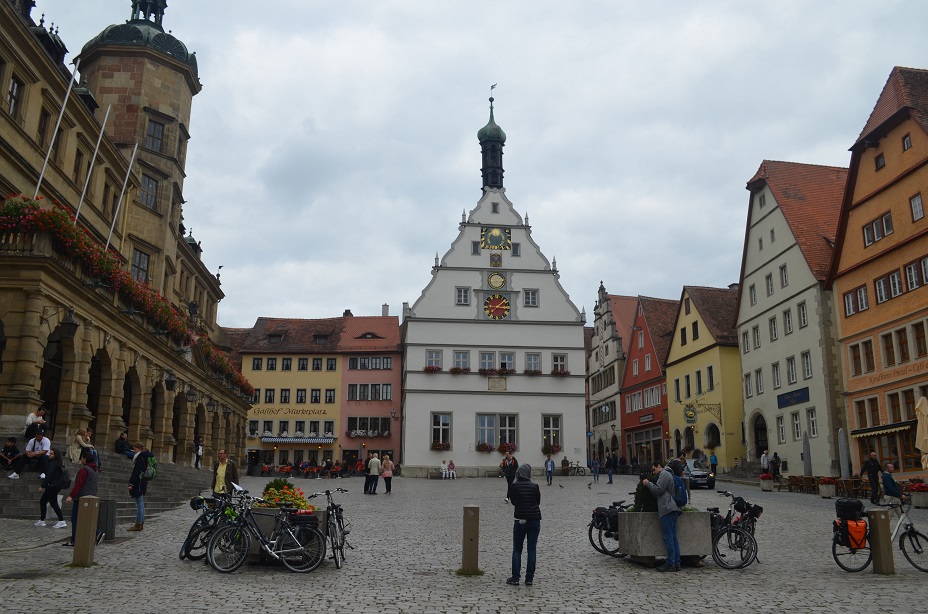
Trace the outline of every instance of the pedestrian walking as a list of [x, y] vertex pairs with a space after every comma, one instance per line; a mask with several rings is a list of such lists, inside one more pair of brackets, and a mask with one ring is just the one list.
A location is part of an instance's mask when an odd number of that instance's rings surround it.
[[392, 490], [392, 479], [395, 466], [393, 462], [390, 459], [389, 455], [385, 455], [381, 467], [381, 477], [383, 477], [386, 494], [390, 494]]
[[550, 454], [548, 454], [544, 466], [545, 473], [547, 485], [552, 485], [553, 480], [553, 476], [555, 468], [555, 464]]
[[204, 451], [204, 441], [202, 435], [195, 440], [194, 445], [194, 450], [195, 462], [194, 466], [196, 469], [200, 469], [203, 455]]
[[607, 452], [606, 459], [606, 470], [608, 478], [607, 484], [613, 484], [613, 476], [617, 469], [616, 463], [617, 465], [616, 455], [614, 451], [612, 452]]
[[713, 451], [709, 458], [710, 468], [712, 473], [717, 474], [718, 458], [715, 452]]
[[598, 456], [594, 455], [591, 466], [593, 475], [593, 482], [599, 482], [600, 462]]
[[777, 452], [775, 452], [770, 460], [770, 467], [771, 473], [775, 479], [779, 479], [780, 473], [781, 460]]
[[768, 450], [764, 450], [764, 451], [760, 458], [761, 469], [761, 473], [770, 473], [770, 463], [768, 455]]
[[149, 459], [154, 456], [141, 442], [135, 442], [132, 447], [135, 454], [133, 467], [128, 486], [130, 496], [135, 499], [137, 511], [135, 524], [127, 530], [132, 531], [142, 531], [144, 526], [145, 514], [145, 510], [144, 497], [147, 491], [148, 481], [144, 478], [144, 474], [149, 464]]
[[501, 470], [502, 470], [507, 482], [507, 495], [505, 499], [505, 502], [509, 503], [510, 501], [508, 494], [509, 488], [512, 484], [515, 478], [519, 466], [516, 458], [512, 456], [511, 452], [507, 451], [500, 465]]
[[541, 525], [540, 498], [540, 489], [537, 484], [531, 481], [531, 467], [527, 464], [521, 464], [517, 469], [514, 483], [510, 483], [506, 500], [511, 502], [514, 507], [513, 540], [511, 577], [506, 580], [507, 585], [519, 586], [521, 574], [521, 560], [523, 547], [527, 538], [528, 545], [525, 578], [525, 586], [532, 586], [536, 568], [536, 547]]
[[49, 461], [45, 475], [38, 490], [42, 495], [39, 502], [40, 510], [40, 519], [35, 526], [46, 526], [47, 507], [50, 504], [57, 517], [57, 522], [52, 528], [66, 528], [67, 524], [64, 520], [58, 499], [58, 495], [62, 488], [67, 475], [60, 451], [53, 448], [49, 453]]

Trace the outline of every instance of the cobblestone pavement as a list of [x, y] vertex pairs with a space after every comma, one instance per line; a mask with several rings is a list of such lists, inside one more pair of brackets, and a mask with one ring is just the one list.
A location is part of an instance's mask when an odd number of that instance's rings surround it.
[[[393, 494], [385, 495], [381, 481], [378, 496], [363, 496], [360, 477], [333, 482], [294, 480], [307, 492], [336, 484], [351, 491], [335, 499], [343, 504], [352, 528], [346, 566], [338, 571], [330, 561], [310, 574], [293, 574], [281, 567], [248, 565], [231, 574], [219, 574], [202, 563], [178, 560], [178, 549], [195, 514], [187, 505], [149, 520], [142, 533], [126, 533], [127, 526], [118, 527], [116, 539], [98, 546], [93, 568], [70, 568], [72, 549], [60, 547], [69, 530], [33, 527], [34, 520], [0, 519], [0, 601], [5, 612], [50, 611], [195, 612], [231, 606], [244, 612], [273, 609], [285, 610], [411, 612], [536, 612], [677, 611], [669, 591], [682, 588], [688, 611], [811, 612], [868, 612], [875, 608], [923, 604], [927, 576], [912, 567], [895, 549], [896, 575], [874, 577], [870, 569], [857, 575], [844, 572], [832, 561], [830, 546], [834, 501], [807, 494], [763, 492], [753, 486], [719, 483], [766, 509], [758, 525], [760, 561], [741, 571], [723, 571], [708, 558], [701, 568], [685, 568], [680, 574], [661, 574], [626, 560], [609, 558], [592, 550], [585, 533], [592, 508], [626, 498], [637, 480], [621, 475], [611, 487], [604, 480], [588, 488], [589, 478], [556, 478], [554, 487], [541, 484], [543, 517], [535, 586], [507, 587], [511, 549], [512, 507], [504, 503], [505, 480], [489, 478], [446, 481], [394, 478]], [[480, 567], [486, 575], [466, 578], [454, 574], [460, 566], [463, 505], [480, 505]], [[691, 502], [701, 508], [725, 503], [714, 491], [695, 491]], [[912, 509], [915, 524], [928, 533], [928, 511]], [[267, 479], [248, 477], [242, 485], [257, 494]]]

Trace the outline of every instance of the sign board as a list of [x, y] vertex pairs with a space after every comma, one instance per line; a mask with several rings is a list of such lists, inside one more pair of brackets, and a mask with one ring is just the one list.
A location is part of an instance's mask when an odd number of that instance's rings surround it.
[[795, 405], [808, 402], [810, 399], [809, 387], [805, 387], [797, 390], [777, 395], [777, 405], [779, 409], [781, 409]]
[[695, 424], [697, 421], [697, 413], [695, 407], [689, 405], [684, 408], [684, 416], [686, 424]]

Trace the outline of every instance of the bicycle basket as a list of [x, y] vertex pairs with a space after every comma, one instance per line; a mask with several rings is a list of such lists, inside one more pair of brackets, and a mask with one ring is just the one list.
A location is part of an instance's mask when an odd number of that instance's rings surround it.
[[741, 497], [737, 497], [734, 502], [734, 509], [738, 512], [744, 514], [750, 510], [750, 504]]

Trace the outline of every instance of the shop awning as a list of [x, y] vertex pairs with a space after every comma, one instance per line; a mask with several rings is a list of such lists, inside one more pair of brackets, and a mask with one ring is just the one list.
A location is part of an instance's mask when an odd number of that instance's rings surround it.
[[309, 437], [287, 437], [265, 436], [260, 440], [264, 443], [287, 443], [310, 444], [331, 444], [335, 442], [335, 437], [317, 437], [313, 438]]
[[907, 430], [914, 428], [917, 425], [915, 420], [901, 422], [886, 426], [871, 427], [863, 429], [858, 429], [851, 432], [851, 436], [856, 438], [880, 435]]

